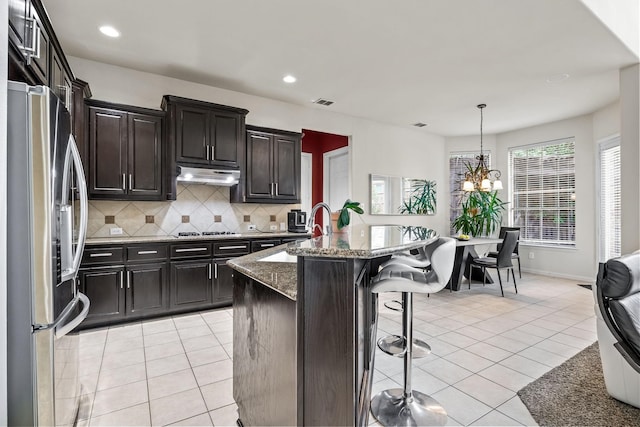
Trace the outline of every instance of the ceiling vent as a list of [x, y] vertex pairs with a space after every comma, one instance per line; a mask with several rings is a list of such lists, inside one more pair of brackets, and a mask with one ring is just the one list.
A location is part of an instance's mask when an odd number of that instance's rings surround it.
[[418, 122], [416, 123], [414, 123], [413, 126], [421, 128], [424, 127], [428, 126], [427, 125], [426, 123]]
[[313, 103], [321, 105], [328, 106], [332, 105], [335, 102], [321, 98], [319, 98], [315, 100], [314, 99]]

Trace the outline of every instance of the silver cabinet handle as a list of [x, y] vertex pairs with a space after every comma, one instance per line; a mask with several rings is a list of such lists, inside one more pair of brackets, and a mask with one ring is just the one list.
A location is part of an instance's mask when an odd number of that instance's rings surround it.
[[127, 289], [130, 289], [131, 275], [131, 271], [127, 271]]
[[182, 249], [175, 249], [176, 253], [189, 252], [193, 252], [206, 251], [209, 249], [205, 248], [186, 248]]
[[211, 263], [209, 263], [208, 266], [208, 279], [210, 280], [212, 279], [211, 270]]
[[274, 195], [274, 189], [273, 191], [274, 185], [274, 183], [270, 183], [270, 195], [274, 196], [272, 195]]
[[211, 152], [211, 161], [214, 161], [215, 159], [215, 146], [213, 145], [210, 146]]
[[122, 174], [122, 190], [125, 191], [126, 191], [126, 174]]
[[236, 245], [234, 246], [221, 246], [217, 249], [223, 250], [230, 249], [247, 249], [247, 245]]
[[210, 159], [210, 149], [209, 151], [210, 146], [206, 146], [206, 160], [209, 161]]
[[263, 248], [273, 247], [276, 244], [260, 244], [260, 247]]
[[214, 264], [214, 278], [217, 279], [218, 277], [218, 264], [216, 264], [218, 263]]
[[133, 190], [132, 179], [132, 174], [129, 174], [128, 177], [129, 188], [128, 188], [130, 191]]
[[88, 256], [92, 257], [108, 257], [114, 255], [110, 252], [106, 253], [93, 253]]
[[275, 196], [278, 196], [278, 183], [274, 183], [275, 189]]
[[138, 251], [137, 254], [139, 255], [156, 254], [159, 252], [156, 250], [146, 250], [144, 251]]
[[32, 30], [31, 36], [31, 46], [27, 47], [26, 45], [21, 48], [28, 56], [28, 60], [30, 64], [31, 57], [40, 58], [39, 45], [38, 47], [39, 41], [39, 28], [37, 25], [35, 18], [25, 18], [25, 22], [29, 23]]
[[120, 288], [123, 289], [124, 283], [123, 271], [120, 271]]

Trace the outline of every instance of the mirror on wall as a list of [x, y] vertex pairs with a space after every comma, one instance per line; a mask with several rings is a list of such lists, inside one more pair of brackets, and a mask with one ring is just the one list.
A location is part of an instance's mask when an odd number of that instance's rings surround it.
[[375, 215], [435, 215], [436, 211], [436, 182], [431, 180], [382, 175], [378, 174], [370, 174], [370, 214]]

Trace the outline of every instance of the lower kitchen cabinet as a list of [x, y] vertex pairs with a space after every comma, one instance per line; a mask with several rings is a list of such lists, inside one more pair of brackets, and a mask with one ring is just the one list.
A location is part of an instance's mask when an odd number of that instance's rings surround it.
[[226, 258], [224, 259], [213, 259], [214, 267], [214, 284], [213, 289], [214, 293], [213, 298], [214, 303], [226, 303], [231, 304], [233, 295], [233, 276], [234, 270], [225, 263], [231, 258]]
[[171, 283], [170, 310], [184, 310], [191, 309], [206, 308], [211, 305], [212, 297], [212, 267], [210, 259], [200, 260], [178, 261], [171, 262]]
[[110, 267], [86, 269], [81, 269], [79, 273], [80, 285], [81, 292], [85, 294], [90, 300], [90, 308], [87, 317], [83, 322], [83, 326], [88, 326], [118, 321], [124, 319], [125, 315], [124, 267], [123, 265], [116, 267]]
[[127, 315], [141, 316], [165, 312], [168, 308], [167, 275], [167, 268], [166, 263], [160, 263], [156, 264], [144, 264], [137, 266], [128, 266], [126, 269], [127, 282], [126, 309]]

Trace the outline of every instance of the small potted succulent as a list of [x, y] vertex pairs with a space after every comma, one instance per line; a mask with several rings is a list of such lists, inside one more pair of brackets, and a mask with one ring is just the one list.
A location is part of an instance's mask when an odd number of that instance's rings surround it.
[[350, 223], [350, 210], [358, 214], [363, 214], [364, 210], [360, 206], [360, 202], [351, 201], [349, 198], [344, 203], [342, 208], [339, 210], [331, 213], [332, 226], [334, 232], [341, 232], [347, 231], [347, 227]]

